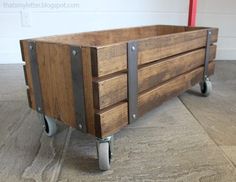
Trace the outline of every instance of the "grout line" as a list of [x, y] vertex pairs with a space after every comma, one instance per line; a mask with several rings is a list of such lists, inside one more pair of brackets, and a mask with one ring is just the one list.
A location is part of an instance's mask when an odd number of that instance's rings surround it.
[[230, 164], [233, 168], [236, 168], [236, 165], [234, 165], [233, 161], [230, 160], [230, 159], [220, 146], [221, 145], [216, 144], [218, 143], [213, 139], [214, 138], [210, 136], [205, 128], [201, 123], [199, 120], [189, 108], [183, 101], [179, 96], [178, 98], [180, 101], [189, 112], [193, 117], [199, 124], [207, 135], [219, 149], [223, 155], [224, 157]]
[[72, 130], [72, 129], [70, 126], [69, 129], [67, 130], [69, 130], [67, 134], [66, 139], [62, 153], [61, 157], [58, 161], [55, 168], [55, 172], [54, 172], [50, 181], [50, 182], [54, 182], [58, 181], [59, 176], [61, 172], [61, 168], [64, 161], [65, 156], [68, 148], [71, 136]]

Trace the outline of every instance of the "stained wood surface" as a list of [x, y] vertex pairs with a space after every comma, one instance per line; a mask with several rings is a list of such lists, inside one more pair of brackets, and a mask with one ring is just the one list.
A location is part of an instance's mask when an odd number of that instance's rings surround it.
[[[200, 61], [194, 61], [193, 58], [197, 60], [202, 60], [204, 50], [199, 50], [206, 46], [207, 28], [195, 28], [176, 26], [157, 25], [157, 26], [140, 27], [124, 29], [102, 31], [49, 37], [34, 39], [36, 42], [37, 56], [39, 67], [39, 73], [41, 84], [45, 114], [58, 119], [68, 124], [73, 127], [77, 127], [75, 116], [74, 102], [72, 86], [70, 54], [70, 45], [82, 46], [82, 53], [84, 70], [83, 75], [85, 79], [85, 103], [88, 132], [94, 135], [103, 137], [109, 133], [111, 134], [127, 124], [127, 103], [123, 102], [127, 97], [127, 80], [125, 72], [127, 69], [127, 42], [131, 40], [136, 40], [138, 47], [138, 63], [140, 68], [139, 75], [139, 89], [140, 97], [153, 87], [153, 90], [158, 85], [189, 70], [200, 66]], [[35, 99], [32, 81], [28, 47], [28, 40], [21, 41], [22, 56], [25, 63], [25, 74], [26, 84], [28, 85], [27, 92], [30, 107], [35, 109]], [[217, 42], [218, 29], [213, 29], [211, 43]], [[123, 107], [119, 107], [119, 112], [115, 114], [109, 111], [114, 108], [114, 113], [119, 105], [126, 103], [126, 111]], [[176, 64], [167, 65], [168, 59], [170, 64], [174, 59]], [[159, 68], [159, 72], [155, 72], [156, 66]], [[215, 55], [215, 47], [213, 47], [213, 56]], [[198, 52], [192, 52], [191, 56], [189, 51], [200, 51]], [[116, 104], [116, 107], [111, 107], [112, 104]], [[163, 70], [167, 67], [166, 72]], [[159, 61], [158, 66], [156, 61]], [[118, 118], [122, 120], [116, 120]]]
[[[153, 26], [149, 26], [129, 28], [110, 30], [73, 34], [58, 36], [53, 36], [36, 39], [41, 41], [58, 43], [81, 46], [93, 47], [96, 51], [97, 58], [92, 61], [93, 69], [93, 76], [99, 77], [119, 71], [127, 68], [127, 64], [126, 60], [127, 56], [127, 49], [126, 45], [128, 41], [134, 40], [138, 41], [139, 53], [139, 64], [141, 64], [149, 62], [186, 51], [191, 50], [205, 46], [206, 40], [207, 28], [201, 27], [187, 27], [181, 26], [159, 25], [155, 25]], [[214, 28], [210, 28], [213, 30], [212, 38], [212, 42], [216, 42], [218, 34], [218, 29]]]
[[70, 44], [80, 46], [97, 47], [102, 46], [119, 43], [122, 42], [126, 42], [130, 40], [134, 40], [146, 38], [151, 37], [160, 36], [162, 35], [176, 33], [188, 31], [192, 31], [202, 29], [207, 29], [204, 27], [188, 27], [184, 26], [164, 25], [153, 25], [149, 26], [135, 27], [128, 28], [114, 29], [108, 30], [104, 30], [89, 32], [79, 33], [64, 35], [60, 35], [52, 36], [37, 38], [37, 40], [48, 42], [61, 43], [66, 44]]
[[[197, 83], [200, 82], [203, 77], [203, 67], [200, 67], [190, 72], [175, 78], [172, 80], [152, 90], [140, 95], [138, 102], [139, 116], [141, 116], [155, 107], [156, 107], [168, 99], [172, 97], [178, 96], [180, 94], [193, 86]], [[213, 62], [209, 64], [209, 75], [212, 75], [214, 71], [215, 63], [216, 62]]]
[[[204, 64], [205, 49], [201, 49], [183, 54], [166, 59], [159, 62], [156, 62], [143, 67], [138, 70], [138, 87], [139, 93], [146, 90], [158, 85], [159, 84], [172, 78], [184, 73], [188, 71], [196, 68]], [[102, 109], [123, 100], [127, 99], [127, 76], [126, 72], [121, 74], [99, 80], [94, 80], [94, 93], [95, 109]], [[210, 60], [214, 60], [216, 53], [216, 46], [214, 45], [210, 47]]]
[[21, 50], [22, 58], [22, 59], [25, 63], [24, 68], [24, 72], [26, 84], [28, 86], [27, 90], [28, 100], [29, 107], [33, 108], [34, 109], [36, 108], [35, 101], [34, 90], [32, 80], [31, 70], [30, 59], [29, 54], [28, 41], [24, 40], [26, 41], [20, 41]]
[[94, 110], [93, 95], [92, 80], [92, 76], [91, 57], [91, 49], [89, 48], [81, 48], [82, 56], [83, 71], [84, 87], [85, 110], [86, 114], [86, 122], [87, 132], [91, 134], [95, 135], [95, 131], [94, 116]]
[[[151, 90], [139, 95], [138, 100], [138, 112], [139, 116], [141, 116], [148, 111], [158, 106], [168, 99], [172, 97], [176, 96], [185, 91], [197, 83], [200, 82], [203, 76], [203, 66], [198, 68], [192, 71], [185, 74], [179, 76]], [[100, 112], [96, 113], [96, 135], [100, 137], [105, 137], [117, 131], [122, 127], [128, 124], [128, 115], [127, 110], [128, 112], [127, 102], [123, 102], [118, 105]], [[215, 62], [211, 62], [209, 65], [209, 75], [213, 75], [215, 64]]]
[[37, 58], [39, 70], [39, 74], [41, 87], [44, 111], [46, 115], [53, 117], [70, 125], [71, 126], [76, 127], [75, 117], [74, 100], [72, 82], [71, 64], [70, 55], [70, 50], [69, 46], [65, 45], [47, 43], [43, 42], [37, 42], [36, 45]]
[[115, 133], [128, 124], [128, 107], [127, 102], [123, 102], [123, 103], [111, 109], [107, 110], [104, 112], [99, 112], [95, 114], [96, 133], [96, 136], [102, 138], [111, 134], [111, 135]]
[[[140, 65], [154, 61], [171, 56], [188, 51], [203, 47], [206, 45], [207, 29], [201, 29], [199, 30], [195, 30], [193, 31], [176, 33], [164, 35], [137, 40], [138, 50], [138, 65]], [[110, 74], [127, 69], [127, 42], [123, 43], [112, 45], [95, 48], [97, 49], [97, 57], [92, 61], [93, 69], [93, 76], [98, 77], [104, 76]], [[212, 29], [212, 36], [211, 41], [212, 43], [217, 41], [218, 29]]]
[[[39, 66], [39, 72], [41, 88], [42, 89], [43, 105], [45, 114], [52, 117], [57, 119], [73, 127], [77, 127], [77, 124], [75, 118], [74, 99], [71, 75], [71, 66], [70, 49], [68, 45], [55, 44], [51, 43], [41, 42], [37, 42], [36, 45], [37, 59]], [[86, 91], [84, 95], [86, 100], [85, 105], [87, 124], [87, 129], [90, 134], [95, 134], [94, 117], [93, 113], [94, 113], [93, 105], [92, 80], [91, 59], [90, 48], [82, 48], [83, 73], [84, 81], [84, 88]], [[22, 52], [22, 56], [26, 63], [23, 67], [26, 83], [30, 87], [26, 89], [30, 108], [35, 108], [35, 98], [33, 92], [32, 79], [30, 65], [28, 46], [28, 41], [21, 41]]]

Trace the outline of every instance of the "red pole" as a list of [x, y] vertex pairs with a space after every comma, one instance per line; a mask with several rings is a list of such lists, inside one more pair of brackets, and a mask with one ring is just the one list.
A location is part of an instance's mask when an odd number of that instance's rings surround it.
[[195, 26], [196, 20], [197, 5], [197, 0], [190, 0], [189, 3], [189, 13], [188, 22], [188, 26]]

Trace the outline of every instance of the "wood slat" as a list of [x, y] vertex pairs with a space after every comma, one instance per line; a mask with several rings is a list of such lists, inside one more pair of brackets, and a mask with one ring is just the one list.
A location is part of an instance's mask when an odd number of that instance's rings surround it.
[[[137, 40], [138, 46], [138, 63], [139, 65], [147, 63], [171, 56], [188, 51], [203, 47], [206, 45], [207, 29], [194, 30], [194, 31], [174, 33], [170, 34], [153, 37], [142, 39]], [[127, 46], [126, 42], [123, 43], [115, 44], [108, 46], [103, 46], [95, 48], [97, 50], [96, 59], [93, 59], [92, 63], [93, 67], [93, 76], [98, 77], [104, 76], [110, 74], [127, 69]], [[213, 29], [211, 42], [217, 42], [218, 29]]]
[[[167, 82], [162, 85], [140, 95], [139, 94], [138, 103], [139, 116], [141, 116], [148, 111], [158, 106], [168, 99], [172, 97], [176, 96], [190, 88], [197, 83], [200, 82], [203, 76], [203, 66], [185, 74], [179, 76]], [[128, 111], [127, 102], [123, 102], [109, 109], [106, 109], [97, 113], [95, 118], [96, 128], [96, 136], [103, 138], [118, 131], [121, 128], [128, 124]], [[214, 73], [215, 62], [211, 62], [209, 65], [209, 75]]]
[[113, 46], [105, 47], [98, 49], [94, 48], [94, 56], [92, 62], [93, 72], [93, 76], [97, 76], [96, 77], [107, 75], [108, 73], [112, 73], [126, 69], [127, 69], [127, 46], [125, 43], [121, 43]]
[[21, 50], [22, 54], [22, 58], [25, 63], [25, 82], [26, 82], [28, 86], [28, 91], [27, 89], [29, 107], [32, 107], [30, 108], [34, 109], [36, 108], [34, 92], [32, 80], [31, 69], [29, 53], [28, 46], [28, 40], [21, 40], [20, 43]]
[[[143, 91], [151, 88], [161, 83], [188, 71], [196, 68], [204, 64], [205, 49], [200, 49], [188, 53], [169, 58], [160, 62], [156, 62], [143, 67], [138, 70], [138, 87], [139, 93]], [[94, 81], [94, 103], [96, 109], [103, 109], [120, 101], [127, 99], [127, 74], [123, 73], [109, 78]], [[210, 49], [210, 60], [214, 60], [216, 53], [216, 47], [214, 44]]]
[[124, 42], [131, 40], [143, 39], [144, 38], [158, 36], [162, 35], [167, 34], [182, 32], [196, 30], [200, 29], [198, 28], [191, 28], [183, 26], [165, 25], [152, 25], [150, 26], [134, 27], [128, 28], [114, 29], [108, 30], [104, 30], [89, 32], [79, 33], [64, 35], [51, 36], [47, 37], [38, 38], [37, 40], [41, 41], [59, 43], [81, 46], [95, 47]]
[[43, 106], [45, 114], [52, 117], [64, 122], [69, 125], [76, 128], [77, 124], [75, 119], [74, 98], [72, 87], [72, 80], [70, 51], [70, 47], [68, 45], [56, 44], [41, 42], [36, 42], [36, 46], [37, 58], [39, 70], [39, 74], [41, 86], [41, 90], [43, 102]]
[[94, 114], [94, 109], [93, 104], [94, 106], [93, 99], [93, 95], [92, 80], [92, 76], [91, 57], [91, 49], [89, 48], [82, 48], [82, 56], [83, 70], [84, 86], [84, 90], [85, 108], [86, 116], [87, 132], [91, 134], [95, 135], [95, 131]]
[[[180, 76], [150, 91], [140, 95], [138, 102], [139, 116], [141, 116], [155, 107], [159, 106], [159, 105], [170, 98], [177, 96], [188, 89], [195, 85], [196, 83], [200, 82], [203, 77], [203, 72], [204, 68], [200, 67], [190, 72]], [[209, 65], [209, 75], [211, 75], [214, 73], [215, 63], [216, 62], [211, 62]], [[200, 93], [200, 88], [199, 91]]]
[[[141, 92], [146, 90], [172, 78], [173, 78], [186, 72], [194, 69], [204, 64], [205, 58], [205, 49], [201, 49], [197, 50], [169, 58], [158, 63], [154, 63], [140, 69], [138, 74], [139, 78], [139, 91]], [[213, 45], [210, 48], [210, 55], [209, 59], [211, 62], [214, 58], [215, 60], [216, 52], [216, 47], [217, 46]]]
[[118, 131], [123, 127], [127, 125], [128, 125], [128, 117], [127, 102], [125, 102], [111, 109], [104, 112], [99, 113], [95, 113], [96, 134], [97, 137], [103, 138], [103, 137], [111, 135]]

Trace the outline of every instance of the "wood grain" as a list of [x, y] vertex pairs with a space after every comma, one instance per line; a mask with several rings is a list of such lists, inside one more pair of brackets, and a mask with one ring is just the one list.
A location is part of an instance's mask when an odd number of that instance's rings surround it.
[[127, 102], [124, 102], [111, 109], [101, 112], [96, 113], [95, 116], [96, 132], [96, 136], [102, 138], [106, 137], [107, 136], [112, 135], [123, 127], [127, 125], [128, 125], [128, 117]]
[[[74, 95], [72, 87], [70, 46], [77, 46], [82, 47], [83, 69], [85, 96], [85, 103], [88, 133], [101, 137], [112, 134], [128, 123], [127, 114], [127, 78], [126, 74], [127, 68], [127, 41], [136, 40], [138, 45], [139, 85], [139, 100], [141, 97], [140, 114], [144, 113], [156, 104], [148, 104], [150, 99], [161, 101], [175, 95], [190, 86], [182, 83], [178, 89], [176, 85], [163, 87], [168, 83], [181, 77], [188, 84], [191, 77], [193, 83], [199, 79], [200, 72], [196, 72], [192, 75], [186, 77], [190, 70], [198, 70], [203, 63], [207, 33], [208, 28], [200, 27], [195, 28], [180, 26], [154, 25], [156, 26], [137, 27], [124, 29], [111, 30], [47, 37], [33, 39], [36, 43], [37, 60], [39, 65], [39, 73], [42, 91], [43, 103], [45, 114], [64, 122], [73, 127], [77, 127], [74, 104]], [[20, 40], [23, 61], [25, 61], [25, 77], [28, 88], [27, 92], [30, 107], [35, 109], [35, 101], [30, 64], [28, 46], [28, 40]], [[211, 43], [217, 42], [218, 29], [213, 28]], [[214, 59], [216, 47], [212, 46], [211, 59]], [[163, 94], [162, 99], [157, 99], [159, 94]], [[168, 92], [169, 87], [175, 90]], [[166, 88], [164, 95], [162, 88]], [[154, 90], [160, 87], [159, 92]], [[144, 96], [147, 92], [151, 95]]]
[[43, 105], [45, 114], [52, 117], [64, 122], [69, 125], [73, 127], [77, 127], [75, 116], [74, 101], [72, 82], [71, 69], [70, 53], [70, 49], [68, 45], [55, 44], [42, 42], [36, 42], [36, 48], [40, 79], [42, 96], [43, 100]]
[[[140, 65], [154, 61], [188, 51], [203, 47], [206, 45], [207, 29], [201, 29], [187, 32], [181, 32], [169, 34], [137, 40], [138, 48], [138, 65]], [[97, 47], [97, 58], [92, 62], [94, 69], [93, 76], [100, 77], [127, 69], [127, 42], [123, 43], [101, 47]], [[213, 29], [213, 33], [211, 41], [213, 42], [217, 41], [217, 33], [218, 33], [217, 29]]]
[[[203, 74], [203, 66], [185, 74], [179, 76], [151, 90], [139, 95], [138, 100], [138, 106], [139, 116], [140, 116], [163, 103], [165, 101], [175, 96], [176, 96], [190, 88], [197, 83], [201, 81]], [[128, 111], [127, 102], [122, 102], [115, 106], [96, 113], [95, 121], [96, 125], [96, 136], [102, 138], [107, 136], [117, 131], [124, 126], [128, 124]], [[215, 62], [211, 62], [209, 65], [209, 73], [210, 75], [214, 73]]]
[[24, 70], [25, 70], [24, 75], [25, 73], [25, 78], [28, 88], [27, 93], [29, 101], [28, 100], [29, 106], [33, 109], [37, 108], [36, 107], [35, 101], [34, 90], [32, 80], [31, 69], [29, 53], [28, 44], [28, 40], [21, 40], [20, 43], [22, 58], [22, 59], [25, 63]]
[[[172, 80], [152, 90], [147, 92], [140, 95], [138, 101], [139, 116], [141, 116], [155, 107], [159, 106], [161, 104], [165, 101], [180, 94], [193, 86], [197, 83], [200, 82], [203, 76], [203, 67], [200, 67], [190, 72], [175, 78]], [[214, 71], [215, 63], [216, 62], [213, 62], [209, 64], [209, 75], [212, 75]]]
[[91, 52], [90, 48], [87, 48], [83, 47], [82, 49], [81, 47], [82, 56], [83, 70], [84, 86], [84, 90], [85, 108], [86, 116], [87, 132], [93, 135], [95, 135], [95, 131], [94, 116], [94, 109], [93, 104], [94, 106], [93, 99], [93, 93], [92, 80], [92, 76], [91, 57]]
[[202, 28], [194, 28], [182, 26], [164, 25], [152, 25], [150, 26], [144, 26], [138, 27], [124, 28], [118, 29], [104, 30], [89, 32], [79, 33], [64, 35], [60, 35], [44, 37], [38, 38], [37, 40], [48, 42], [60, 43], [67, 44], [77, 45], [77, 46], [81, 45], [91, 47], [96, 47], [113, 44], [124, 42], [126, 42], [130, 40], [134, 40], [158, 36], [166, 34], [176, 33], [180, 32], [191, 31], [200, 29], [204, 29]]
[[[155, 62], [143, 67], [138, 70], [138, 87], [139, 93], [156, 86], [161, 83], [175, 77], [188, 71], [196, 68], [204, 64], [205, 48], [197, 50], [176, 56], [163, 60], [160, 62]], [[115, 76], [98, 80], [94, 80], [94, 91], [95, 109], [103, 109], [120, 101], [127, 99], [127, 73], [123, 73]], [[216, 47], [214, 44], [210, 49], [210, 60], [214, 60], [216, 53]]]

